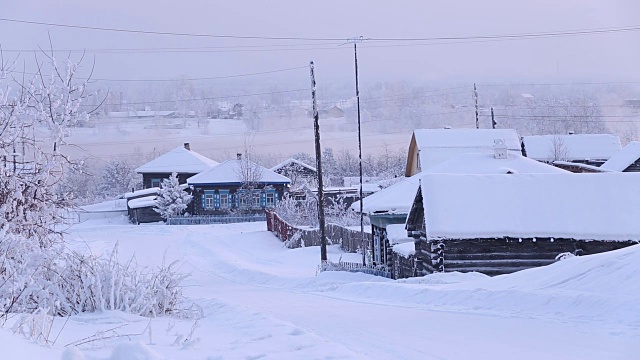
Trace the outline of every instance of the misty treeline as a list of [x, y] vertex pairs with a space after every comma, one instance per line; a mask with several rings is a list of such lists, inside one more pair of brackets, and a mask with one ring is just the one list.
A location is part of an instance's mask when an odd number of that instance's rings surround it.
[[[554, 134], [571, 132], [578, 133], [616, 133], [626, 142], [636, 138], [636, 124], [632, 121], [638, 113], [624, 106], [624, 100], [639, 98], [640, 89], [637, 84], [619, 83], [607, 83], [491, 84], [477, 83], [479, 122], [481, 128], [492, 128], [491, 107], [498, 128], [514, 128], [522, 135]], [[310, 92], [300, 91], [306, 86], [288, 86], [268, 82], [257, 85], [230, 83], [214, 86], [177, 79], [174, 83], [137, 88], [133, 85], [113, 85], [98, 117], [105, 117], [109, 111], [124, 110], [171, 110], [183, 113], [192, 111], [206, 123], [207, 114], [216, 109], [221, 101], [241, 102], [244, 107], [242, 121], [250, 132], [310, 126]], [[361, 119], [363, 133], [396, 133], [417, 128], [474, 127], [477, 120], [473, 84], [448, 83], [428, 84], [415, 84], [404, 81], [387, 81], [361, 86]], [[319, 110], [327, 110], [335, 106], [343, 111], [343, 116], [321, 112], [321, 131], [355, 131], [357, 127], [356, 103], [351, 82], [346, 80], [344, 84], [318, 84]], [[202, 126], [203, 132], [211, 131], [208, 126]]]
[[[16, 331], [27, 334], [40, 342], [47, 343], [53, 316], [67, 316], [80, 313], [107, 310], [120, 310], [145, 316], [172, 314], [180, 311], [183, 274], [176, 270], [176, 263], [163, 263], [160, 267], [149, 269], [137, 265], [135, 257], [119, 262], [117, 246], [108, 254], [96, 255], [84, 250], [78, 251], [66, 241], [64, 230], [69, 221], [69, 210], [73, 201], [73, 173], [80, 180], [86, 165], [67, 156], [61, 148], [68, 128], [88, 119], [89, 107], [85, 107], [97, 94], [88, 90], [90, 77], [79, 77], [80, 62], [71, 58], [56, 60], [53, 51], [36, 54], [34, 62], [35, 75], [28, 75], [16, 70], [17, 64], [23, 65], [21, 59], [3, 57], [0, 50], [0, 324], [16, 313], [26, 314], [16, 322]], [[43, 325], [38, 329], [24, 330], [37, 321]]]
[[[135, 173], [136, 168], [164, 153], [164, 151], [142, 152], [139, 148], [126, 157], [115, 157], [109, 160], [93, 157], [88, 157], [76, 164], [75, 168], [67, 171], [57, 186], [59, 193], [64, 194], [75, 206], [83, 205], [116, 198], [131, 190], [138, 190], [142, 188], [142, 175]], [[401, 148], [393, 149], [387, 146], [380, 153], [374, 154], [368, 153], [363, 156], [363, 175], [369, 177], [377, 177], [385, 179], [390, 179], [404, 176], [406, 167], [407, 148]], [[330, 148], [323, 148], [322, 157], [325, 186], [342, 186], [344, 177], [359, 177], [359, 161], [357, 152], [342, 149], [337, 151]], [[315, 154], [306, 153], [284, 154], [253, 152], [246, 157], [267, 168], [271, 168], [288, 158], [294, 158], [314, 167], [316, 166]], [[235, 158], [235, 154], [224, 154], [216, 157], [203, 151], [203, 154], [219, 161]], [[293, 183], [293, 188], [307, 184], [310, 187], [316, 187], [315, 182]]]

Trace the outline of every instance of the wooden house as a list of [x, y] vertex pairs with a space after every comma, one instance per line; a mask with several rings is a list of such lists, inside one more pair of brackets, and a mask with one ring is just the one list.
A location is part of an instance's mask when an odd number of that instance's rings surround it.
[[248, 213], [264, 213], [265, 209], [274, 207], [288, 189], [291, 183], [290, 179], [250, 161], [239, 158], [235, 160], [227, 160], [215, 167], [187, 179], [187, 183], [193, 188], [193, 213], [199, 215], [223, 215], [235, 212]]
[[298, 188], [304, 185], [308, 185], [309, 187], [313, 187], [317, 186], [317, 172], [316, 168], [296, 159], [290, 158], [271, 168], [270, 170], [291, 179], [291, 188]]
[[524, 155], [532, 159], [550, 164], [558, 161], [578, 163], [599, 167], [622, 148], [619, 137], [611, 134], [570, 134], [568, 135], [546, 135], [524, 136], [522, 139], [522, 144]]
[[491, 275], [502, 274], [553, 263], [566, 254], [585, 255], [617, 249], [636, 244], [640, 241], [640, 206], [640, 174], [605, 173], [601, 174], [526, 174], [492, 175], [428, 174], [423, 176], [407, 220], [406, 228], [409, 235], [416, 239], [415, 260], [417, 274], [457, 271], [465, 272], [476, 271]]
[[[426, 174], [501, 174], [568, 173], [561, 169], [526, 158], [520, 155], [509, 154], [503, 141], [495, 147], [494, 153], [474, 153], [462, 154], [433, 166], [423, 172], [403, 180], [364, 199], [363, 204], [363, 210], [369, 217], [372, 229], [372, 240], [373, 258], [376, 264], [384, 264], [391, 269], [396, 263], [397, 258], [393, 253], [394, 245], [388, 235], [388, 227], [393, 224], [405, 224], [419, 185], [420, 178]], [[359, 212], [359, 203], [354, 203], [351, 208]]]
[[632, 141], [619, 151], [612, 155], [600, 168], [610, 171], [627, 172], [640, 172], [640, 141]]
[[522, 155], [520, 140], [516, 131], [512, 129], [447, 129], [418, 129], [414, 130], [409, 147], [405, 175], [409, 177], [456, 156], [465, 153], [474, 153], [492, 151], [495, 139], [504, 139], [509, 153], [517, 155]]
[[184, 146], [178, 147], [137, 168], [135, 171], [143, 176], [143, 189], [159, 187], [163, 179], [169, 178], [173, 172], [177, 173], [178, 179], [180, 184], [184, 184], [188, 178], [217, 166], [217, 162], [195, 152], [191, 151], [189, 143], [185, 143]]

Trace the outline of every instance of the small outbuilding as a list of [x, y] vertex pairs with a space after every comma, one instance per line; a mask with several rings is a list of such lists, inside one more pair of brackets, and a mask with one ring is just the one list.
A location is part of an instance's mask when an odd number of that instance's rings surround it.
[[640, 141], [632, 141], [619, 151], [612, 155], [600, 168], [610, 171], [627, 172], [640, 172]]

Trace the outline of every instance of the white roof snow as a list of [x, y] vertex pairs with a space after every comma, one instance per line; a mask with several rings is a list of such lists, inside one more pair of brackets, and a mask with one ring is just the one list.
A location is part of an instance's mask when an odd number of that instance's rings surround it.
[[156, 199], [156, 195], [152, 195], [154, 196], [149, 196], [133, 199], [128, 201], [128, 207], [132, 209], [147, 207], [155, 207], [157, 204]]
[[[397, 183], [365, 198], [363, 204], [363, 211], [370, 214], [377, 212], [409, 213], [419, 184], [420, 177], [430, 173], [477, 174], [538, 173], [570, 173], [564, 170], [518, 155], [510, 154], [507, 159], [498, 159], [491, 153], [470, 153], [459, 155], [432, 167], [422, 172]], [[355, 202], [350, 208], [359, 212], [359, 203]]]
[[640, 141], [632, 141], [619, 151], [609, 158], [601, 167], [601, 168], [614, 171], [623, 171], [640, 158]]
[[573, 161], [578, 160], [607, 160], [622, 148], [619, 137], [611, 134], [576, 134], [572, 135], [547, 135], [523, 136], [524, 148], [528, 157], [540, 161], [548, 161], [559, 160], [554, 158], [554, 144], [567, 152], [565, 160]]
[[194, 173], [196, 174], [208, 170], [218, 165], [217, 162], [195, 152], [186, 149], [182, 146], [180, 146], [143, 165], [136, 169], [136, 173], [170, 173], [174, 172], [181, 173]]
[[309, 165], [301, 161], [296, 159], [290, 158], [273, 167], [269, 170], [274, 171], [291, 164], [296, 164], [315, 172], [316, 168]]
[[516, 131], [512, 129], [415, 129], [414, 134], [417, 147], [419, 149], [420, 167], [423, 171], [437, 164], [464, 153], [475, 153], [493, 150], [495, 139], [504, 139], [510, 154], [522, 155], [520, 140]]
[[410, 242], [413, 243], [415, 239], [408, 237], [407, 232], [405, 228], [405, 224], [390, 224], [386, 226], [387, 236], [391, 245], [393, 245]]
[[640, 185], [640, 173], [567, 174], [471, 175], [449, 174], [427, 174], [422, 177], [423, 204], [426, 216], [425, 223], [428, 238], [461, 239], [503, 237], [557, 237], [587, 240], [640, 240]]
[[242, 162], [249, 164], [248, 166], [254, 167], [255, 171], [260, 172], [260, 179], [256, 182], [270, 184], [287, 184], [292, 183], [290, 179], [273, 171], [246, 160], [226, 160], [217, 166], [187, 179], [187, 184], [242, 184]]
[[160, 189], [159, 187], [153, 187], [151, 188], [143, 189], [132, 192], [129, 192], [124, 194], [124, 198], [128, 199], [134, 197], [139, 197], [145, 195], [157, 195]]

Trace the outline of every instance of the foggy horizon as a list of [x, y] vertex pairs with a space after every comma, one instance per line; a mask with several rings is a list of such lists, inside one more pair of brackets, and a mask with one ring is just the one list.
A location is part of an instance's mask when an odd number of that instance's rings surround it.
[[[633, 15], [640, 13], [640, 5], [631, 1], [564, 1], [560, 4], [547, 0], [527, 4], [495, 0], [479, 4], [469, 1], [436, 4], [413, 1], [390, 5], [386, 2], [351, 2], [327, 1], [314, 5], [293, 1], [280, 1], [275, 5], [246, 1], [212, 4], [205, 1], [192, 1], [176, 6], [166, 1], [137, 1], [135, 5], [119, 0], [102, 3], [89, 3], [73, 0], [66, 0], [55, 4], [39, 1], [4, 4], [1, 18], [71, 25], [151, 31], [219, 35], [345, 39], [360, 35], [366, 38], [417, 38], [486, 36], [634, 27], [639, 24]], [[95, 56], [94, 78], [131, 80], [197, 78], [247, 74], [307, 66], [311, 59], [316, 65], [318, 84], [350, 84], [353, 80], [353, 48], [349, 45], [340, 46], [336, 41], [232, 39], [140, 34], [57, 27], [0, 21], [0, 41], [5, 57], [33, 62], [33, 50], [49, 48], [49, 35], [55, 51], [76, 50], [72, 55], [76, 58], [86, 51], [84, 67], [89, 68]], [[361, 84], [399, 80], [420, 83], [506, 83], [522, 81], [554, 81], [565, 82], [588, 81], [640, 81], [636, 61], [639, 54], [639, 31], [526, 39], [504, 39], [461, 41], [364, 41], [358, 48]], [[308, 70], [302, 69], [225, 80], [203, 81], [199, 83], [258, 83], [267, 81], [304, 86], [308, 86]], [[121, 51], [112, 49], [137, 49]]]

